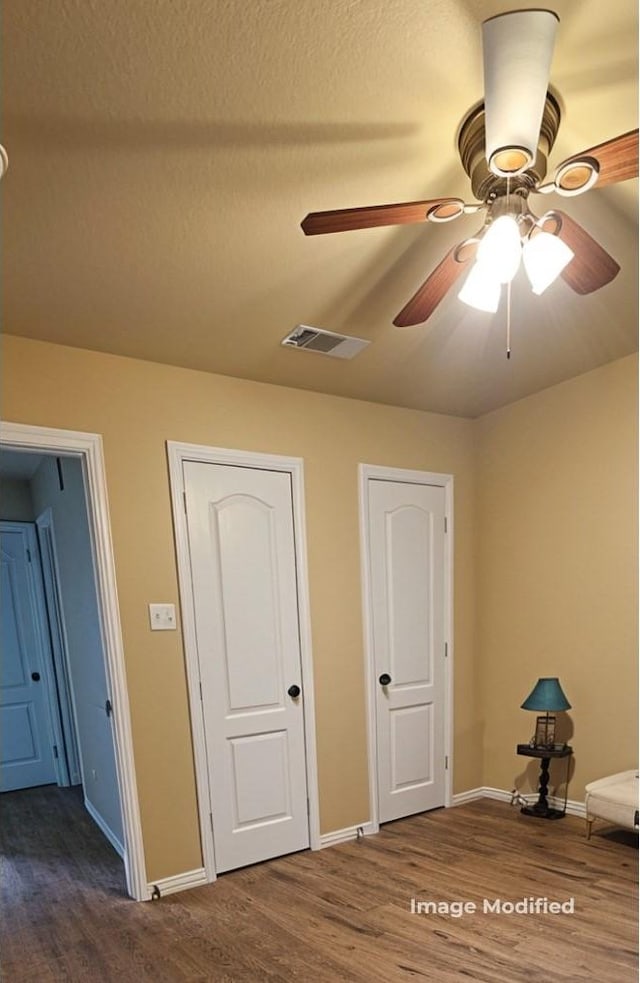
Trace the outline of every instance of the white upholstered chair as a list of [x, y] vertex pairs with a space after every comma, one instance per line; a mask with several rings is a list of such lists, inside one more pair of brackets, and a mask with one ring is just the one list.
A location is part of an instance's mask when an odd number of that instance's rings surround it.
[[611, 824], [638, 831], [638, 770], [629, 770], [589, 783], [586, 787], [586, 796], [585, 800], [587, 829], [587, 840], [591, 835], [594, 819], [605, 820]]

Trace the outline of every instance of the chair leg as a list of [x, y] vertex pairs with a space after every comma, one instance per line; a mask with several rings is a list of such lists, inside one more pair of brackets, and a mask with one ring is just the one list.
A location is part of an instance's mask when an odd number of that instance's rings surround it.
[[586, 821], [586, 837], [588, 841], [591, 837], [592, 828], [594, 820], [592, 819], [587, 818]]

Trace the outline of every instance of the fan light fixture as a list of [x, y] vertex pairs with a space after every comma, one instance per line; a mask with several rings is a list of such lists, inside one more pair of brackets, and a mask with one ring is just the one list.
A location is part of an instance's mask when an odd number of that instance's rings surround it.
[[520, 234], [517, 222], [512, 215], [506, 214], [496, 219], [490, 226], [486, 234], [479, 244], [476, 261], [484, 266], [493, 278], [502, 284], [510, 283], [519, 268], [521, 248]]
[[533, 237], [528, 238], [523, 247], [522, 252], [523, 264], [534, 294], [539, 295], [557, 278], [565, 267], [574, 258], [574, 252], [558, 236], [542, 231]]
[[505, 176], [523, 173], [535, 161], [547, 89], [556, 31], [559, 19], [553, 11], [533, 9], [511, 12], [490, 18], [483, 23], [486, 157], [490, 169], [494, 174]]
[[483, 264], [476, 261], [473, 265], [458, 295], [459, 299], [468, 305], [478, 310], [494, 314], [498, 309], [501, 292], [501, 282], [491, 275], [491, 271]]
[[458, 296], [461, 301], [478, 310], [495, 313], [499, 304], [502, 284], [509, 284], [519, 269], [521, 258], [534, 294], [540, 295], [554, 282], [574, 256], [574, 252], [558, 235], [542, 230], [541, 226], [546, 220], [546, 215], [536, 226], [523, 245], [517, 220], [511, 215], [502, 215], [493, 222], [478, 246], [476, 260]]

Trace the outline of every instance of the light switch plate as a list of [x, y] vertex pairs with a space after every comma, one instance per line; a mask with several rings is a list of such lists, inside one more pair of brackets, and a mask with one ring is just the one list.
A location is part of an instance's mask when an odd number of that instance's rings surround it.
[[170, 603], [150, 603], [149, 608], [150, 624], [152, 630], [176, 630], [176, 622], [175, 605]]

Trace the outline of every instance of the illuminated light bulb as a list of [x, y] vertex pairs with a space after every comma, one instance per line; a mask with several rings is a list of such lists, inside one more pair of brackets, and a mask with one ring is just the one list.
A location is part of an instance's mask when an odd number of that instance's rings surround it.
[[523, 264], [534, 294], [539, 295], [550, 286], [574, 257], [574, 253], [567, 244], [557, 236], [546, 232], [542, 232], [527, 240], [523, 249]]
[[500, 299], [501, 289], [500, 283], [486, 266], [476, 261], [472, 267], [458, 295], [459, 299], [466, 304], [478, 310], [493, 313], [497, 311]]
[[507, 283], [511, 281], [519, 268], [522, 250], [518, 225], [512, 215], [502, 215], [491, 224], [478, 246], [477, 261], [490, 270], [492, 278], [501, 283]]

